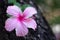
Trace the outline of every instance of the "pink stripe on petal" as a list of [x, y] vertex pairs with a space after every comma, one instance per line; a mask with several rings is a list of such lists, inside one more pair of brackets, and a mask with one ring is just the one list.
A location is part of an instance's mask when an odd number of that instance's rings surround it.
[[27, 27], [23, 24], [16, 18], [10, 18], [6, 20], [5, 24], [5, 28], [7, 31], [11, 31], [15, 29], [16, 31], [16, 35], [19, 36], [23, 36], [27, 35], [28, 31]]
[[20, 23], [18, 27], [18, 24], [15, 30], [16, 30], [16, 35], [19, 36], [24, 36], [28, 34], [28, 30], [26, 26], [25, 25], [21, 23], [21, 25]]
[[15, 6], [9, 6], [7, 7], [7, 11], [6, 12], [10, 15], [14, 16], [18, 16], [20, 12], [21, 15], [22, 12], [20, 8], [18, 6], [14, 5]]
[[5, 23], [5, 28], [7, 31], [11, 31], [15, 29], [13, 28], [16, 28], [17, 20], [16, 18], [8, 18]]
[[32, 16], [37, 13], [37, 10], [33, 7], [28, 7], [23, 11], [25, 12], [23, 12], [27, 19], [28, 18]]
[[37, 25], [34, 19], [30, 18], [28, 18], [28, 19], [23, 21], [23, 23], [27, 26], [25, 27], [31, 28], [35, 30], [37, 26]]

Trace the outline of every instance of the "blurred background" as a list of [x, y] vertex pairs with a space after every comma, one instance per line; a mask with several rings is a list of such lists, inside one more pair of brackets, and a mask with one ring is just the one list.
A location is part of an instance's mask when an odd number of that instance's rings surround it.
[[60, 0], [35, 0], [37, 4], [43, 13], [43, 14], [50, 25], [52, 29], [52, 30], [54, 33], [57, 39], [58, 40], [60, 40]]
[[[35, 0], [35, 2], [36, 2], [38, 6], [41, 10], [42, 11], [44, 16], [50, 25], [52, 29], [52, 30], [54, 33], [57, 39], [58, 40], [60, 40], [60, 0]], [[8, 2], [14, 2], [15, 4], [15, 0], [8, 0]]]

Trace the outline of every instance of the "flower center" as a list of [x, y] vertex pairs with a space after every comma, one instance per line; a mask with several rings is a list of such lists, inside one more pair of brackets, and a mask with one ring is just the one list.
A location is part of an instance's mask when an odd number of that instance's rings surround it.
[[19, 15], [18, 20], [20, 21], [24, 20], [24, 15]]

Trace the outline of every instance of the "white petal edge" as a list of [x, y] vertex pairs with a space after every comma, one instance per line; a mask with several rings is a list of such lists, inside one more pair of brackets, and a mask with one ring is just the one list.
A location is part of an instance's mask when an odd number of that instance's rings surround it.
[[[27, 27], [24, 24], [21, 23], [17, 25], [17, 28], [15, 29], [16, 30], [16, 35], [21, 37], [26, 36], [28, 34], [28, 30]], [[18, 26], [19, 25], [19, 26]]]
[[8, 18], [5, 22], [5, 28], [7, 31], [11, 31], [15, 29], [16, 28], [17, 20], [16, 18]]
[[22, 13], [21, 8], [17, 7], [19, 6], [14, 5], [12, 6], [8, 6], [6, 11], [7, 13], [8, 14], [13, 16], [17, 16]]
[[32, 28], [34, 30], [37, 28], [37, 24], [35, 20], [31, 18], [27, 18], [29, 19], [23, 21], [23, 22], [26, 26], [28, 28]]
[[25, 15], [25, 18], [28, 18], [34, 15], [35, 14], [37, 14], [37, 10], [33, 7], [28, 7], [24, 10], [23, 14]]

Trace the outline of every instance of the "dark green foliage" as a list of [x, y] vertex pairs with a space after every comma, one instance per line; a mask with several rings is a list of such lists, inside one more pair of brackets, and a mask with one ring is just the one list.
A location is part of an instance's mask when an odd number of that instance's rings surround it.
[[21, 6], [21, 9], [23, 12], [26, 7], [31, 7], [29, 6], [31, 5], [25, 4]]
[[60, 0], [53, 0], [54, 6], [53, 4], [53, 8], [60, 8]]
[[60, 16], [58, 16], [56, 17], [50, 21], [50, 23], [51, 25], [56, 24], [60, 24]]
[[35, 0], [37, 4], [45, 4], [45, 0]]
[[12, 4], [16, 3], [16, 0], [8, 0], [8, 3], [14, 3]]

